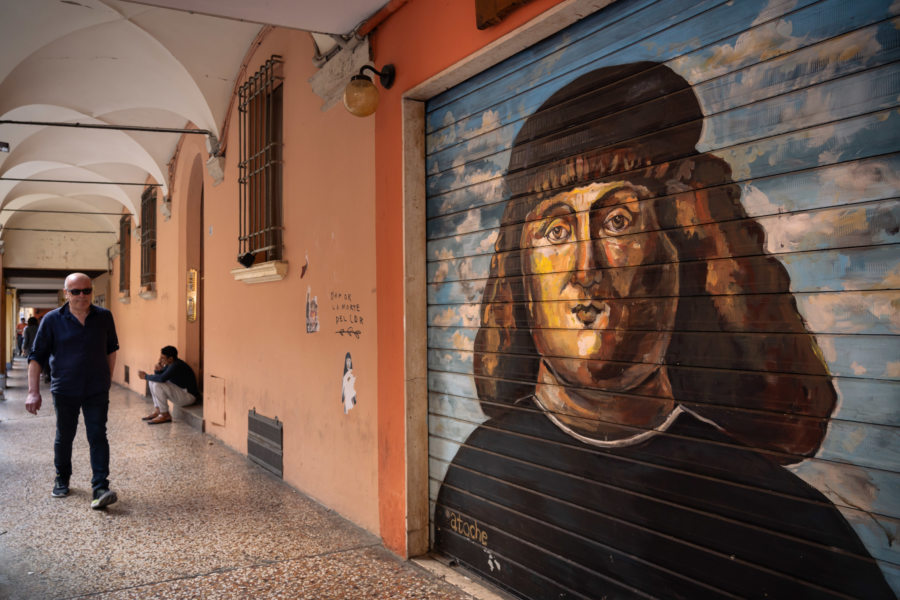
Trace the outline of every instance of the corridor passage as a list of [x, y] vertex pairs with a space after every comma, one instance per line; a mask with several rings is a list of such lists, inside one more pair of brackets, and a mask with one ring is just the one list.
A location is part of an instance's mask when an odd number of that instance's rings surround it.
[[111, 448], [111, 487], [118, 492], [119, 501], [105, 510], [91, 510], [88, 450], [81, 421], [75, 444], [70, 496], [52, 499], [54, 416], [48, 385], [41, 389], [45, 404], [36, 417], [25, 412], [25, 360], [16, 358], [0, 408], [0, 599], [33, 600], [80, 598], [137, 599], [154, 598], [315, 599], [372, 598], [395, 599], [470, 599], [468, 595], [414, 564], [402, 562], [381, 547], [380, 540], [318, 504], [221, 443], [182, 422], [149, 426], [139, 419], [152, 408], [148, 400], [119, 386], [112, 386], [108, 429]]

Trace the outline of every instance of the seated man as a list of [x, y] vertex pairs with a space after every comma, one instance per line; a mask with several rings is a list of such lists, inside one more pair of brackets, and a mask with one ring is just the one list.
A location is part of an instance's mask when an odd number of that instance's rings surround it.
[[161, 355], [154, 374], [149, 374], [144, 371], [138, 371], [139, 378], [147, 380], [155, 407], [152, 413], [142, 418], [150, 424], [157, 424], [171, 422], [171, 417], [169, 412], [168, 401], [177, 406], [187, 406], [195, 402], [199, 397], [195, 374], [190, 366], [178, 357], [177, 349], [172, 346], [166, 346], [161, 349]]

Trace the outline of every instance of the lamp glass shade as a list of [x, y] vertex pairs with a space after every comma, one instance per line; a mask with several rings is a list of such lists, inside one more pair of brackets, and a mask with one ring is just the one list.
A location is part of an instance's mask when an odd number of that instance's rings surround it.
[[379, 93], [375, 85], [368, 77], [362, 76], [356, 76], [346, 86], [343, 97], [343, 101], [346, 108], [350, 113], [356, 116], [363, 117], [368, 116], [374, 113], [377, 107], [379, 98]]

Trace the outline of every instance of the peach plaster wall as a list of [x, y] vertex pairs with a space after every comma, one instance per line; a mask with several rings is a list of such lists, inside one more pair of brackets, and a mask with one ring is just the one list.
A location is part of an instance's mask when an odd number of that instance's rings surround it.
[[[380, 374], [378, 396], [380, 524], [382, 539], [388, 548], [401, 555], [407, 555], [407, 526], [411, 519], [407, 512], [407, 493], [416, 493], [406, 490], [407, 463], [405, 429], [405, 376], [403, 331], [406, 325], [404, 311], [404, 265], [403, 144], [402, 99], [405, 92], [433, 77], [561, 2], [561, 0], [536, 0], [515, 10], [499, 24], [480, 32], [475, 26], [475, 1], [410, 0], [374, 30], [371, 37], [376, 67], [393, 62], [397, 71], [397, 79], [391, 90], [381, 90], [381, 101], [375, 116], [376, 152], [376, 229], [378, 262], [377, 281], [381, 309], [378, 315], [378, 366]], [[409, 293], [426, 293], [422, 288]]]
[[[374, 121], [352, 117], [339, 106], [323, 114], [307, 80], [314, 74], [312, 41], [307, 33], [276, 29], [264, 38], [250, 59], [246, 73], [253, 74], [273, 53], [284, 57], [284, 257], [290, 267], [283, 281], [253, 284], [235, 281], [229, 270], [238, 268], [237, 115], [233, 109], [227, 137], [225, 181], [213, 188], [207, 180], [205, 195], [205, 381], [215, 376], [225, 382], [225, 426], [207, 423], [207, 431], [241, 452], [246, 452], [248, 409], [284, 422], [284, 480], [372, 532], [378, 533], [377, 460], [377, 388], [374, 204]], [[341, 403], [341, 383], [345, 353], [352, 353], [358, 404], [345, 415]], [[318, 299], [320, 332], [306, 332], [305, 311], [307, 289]], [[361, 332], [358, 338], [339, 334], [338, 316], [362, 319], [353, 326]]]
[[[160, 189], [157, 199], [156, 298], [140, 298], [140, 280], [141, 258], [140, 237], [135, 233], [136, 220], [132, 224], [132, 236], [130, 242], [130, 298], [128, 304], [120, 302], [119, 283], [120, 257], [113, 259], [110, 275], [110, 293], [107, 299], [107, 306], [113, 312], [120, 344], [113, 381], [141, 394], [145, 393], [145, 382], [137, 377], [138, 370], [151, 371], [159, 356], [161, 346], [179, 344], [177, 314], [177, 304], [182, 301], [182, 294], [178, 284], [179, 247], [177, 242], [179, 222], [174, 214], [168, 222], [160, 212], [163, 196]], [[130, 369], [130, 383], [124, 384], [124, 372], [126, 364]]]

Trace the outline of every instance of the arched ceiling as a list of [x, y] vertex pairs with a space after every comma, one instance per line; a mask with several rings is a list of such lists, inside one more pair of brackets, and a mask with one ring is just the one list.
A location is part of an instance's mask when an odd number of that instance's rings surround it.
[[[386, 0], [347, 0], [338, 5], [314, 0], [271, 0], [261, 3], [238, 0], [170, 0], [146, 1], [100, 0], [0, 0], [0, 141], [9, 145], [9, 152], [0, 152], [0, 242], [6, 274], [16, 276], [14, 265], [28, 265], [32, 269], [65, 269], [74, 267], [42, 250], [77, 230], [88, 232], [78, 238], [96, 240], [94, 265], [105, 264], [107, 251], [118, 237], [118, 213], [130, 213], [139, 225], [142, 183], [159, 184], [162, 198], [169, 195], [168, 166], [177, 148], [180, 133], [134, 131], [134, 127], [156, 129], [201, 129], [219, 138], [243, 58], [264, 24], [280, 25], [303, 30], [346, 35], [385, 4]], [[328, 35], [313, 36], [319, 46], [332, 40]], [[35, 251], [37, 239], [52, 240]], [[52, 126], [48, 124], [81, 124], [77, 127]], [[31, 259], [41, 253], [41, 265]]]
[[[0, 120], [36, 123], [72, 123], [178, 129], [192, 127], [219, 134], [242, 58], [260, 29], [260, 25], [111, 0], [1, 0], [3, 51], [0, 55]], [[0, 208], [27, 209], [30, 204], [52, 198], [82, 198], [79, 209], [89, 213], [92, 206], [109, 213], [110, 203], [135, 214], [142, 187], [104, 184], [158, 182], [168, 194], [167, 167], [179, 140], [178, 134], [15, 124], [0, 124], [0, 140], [9, 144], [11, 151], [0, 156]], [[9, 179], [49, 179], [94, 183], [70, 184], [23, 182]], [[16, 213], [0, 211], [0, 225], [16, 221]], [[108, 219], [98, 218], [98, 226]]]

